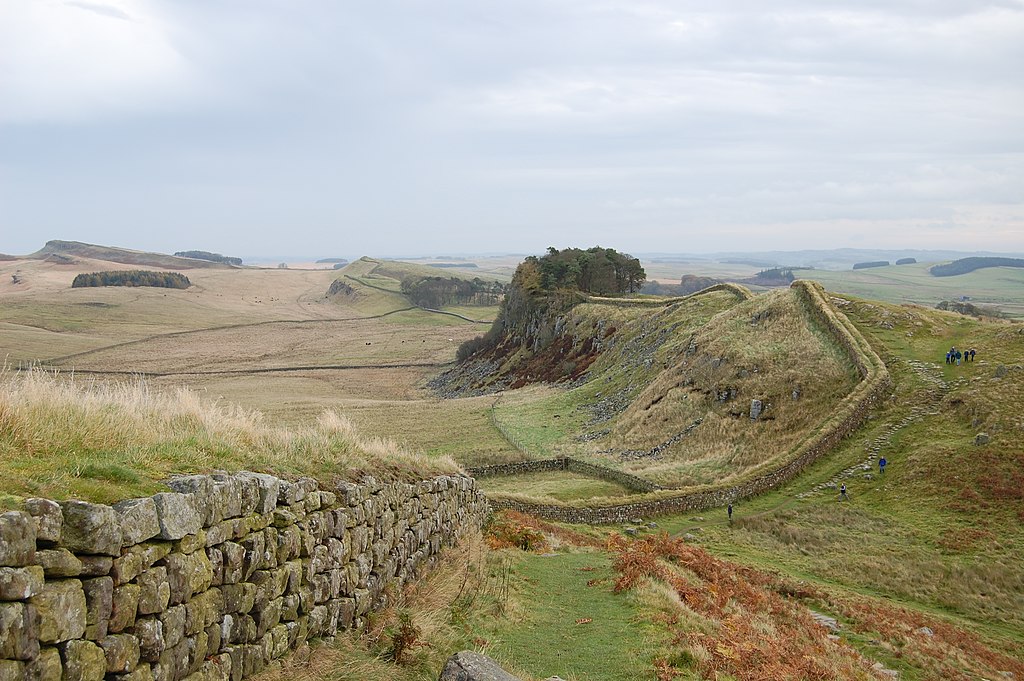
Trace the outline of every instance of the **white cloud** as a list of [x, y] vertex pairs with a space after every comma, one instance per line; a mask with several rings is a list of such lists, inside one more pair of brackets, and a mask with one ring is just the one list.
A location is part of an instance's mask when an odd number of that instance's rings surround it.
[[169, 41], [165, 21], [153, 6], [143, 0], [109, 0], [105, 2], [63, 2], [59, 0], [8, 0], [0, 5], [0, 102], [0, 121], [17, 122], [70, 121], [162, 109], [190, 95], [193, 76], [190, 66]]

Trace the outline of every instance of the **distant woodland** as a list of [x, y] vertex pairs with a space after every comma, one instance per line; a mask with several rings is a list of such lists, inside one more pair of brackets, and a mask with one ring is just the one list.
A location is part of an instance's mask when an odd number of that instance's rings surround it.
[[1024, 267], [1024, 259], [1003, 257], [968, 257], [944, 264], [932, 266], [929, 270], [930, 274], [937, 277], [952, 276], [968, 273], [980, 269], [991, 267]]
[[524, 289], [538, 288], [547, 291], [567, 289], [600, 295], [611, 295], [638, 292], [646, 279], [645, 271], [637, 258], [614, 250], [596, 247], [585, 250], [571, 248], [560, 250], [550, 247], [544, 257], [530, 256], [517, 269], [516, 275]]
[[495, 305], [499, 303], [506, 287], [499, 282], [482, 280], [478, 277], [471, 280], [452, 277], [437, 277], [412, 278], [403, 280], [401, 285], [402, 291], [414, 304], [422, 307], [436, 309], [451, 305], [477, 305], [484, 306]]
[[185, 289], [191, 286], [189, 279], [180, 273], [172, 272], [160, 272], [145, 270], [128, 270], [124, 271], [107, 271], [78, 274], [72, 282], [72, 288], [111, 286], [142, 287], [157, 287], [181, 289]]
[[241, 266], [243, 262], [242, 258], [224, 256], [218, 253], [214, 253], [198, 250], [191, 250], [189, 251], [182, 251], [174, 253], [175, 256], [209, 261], [237, 266]]

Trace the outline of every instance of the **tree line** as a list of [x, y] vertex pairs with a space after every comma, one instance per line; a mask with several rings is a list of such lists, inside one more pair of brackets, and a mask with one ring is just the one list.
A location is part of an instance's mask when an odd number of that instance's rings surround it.
[[518, 266], [501, 304], [497, 318], [488, 333], [465, 342], [457, 350], [457, 359], [461, 362], [478, 352], [491, 350], [506, 342], [524, 342], [529, 339], [541, 348], [554, 339], [556, 318], [584, 300], [583, 294], [614, 295], [638, 291], [646, 279], [646, 274], [638, 259], [610, 248], [595, 247], [585, 250], [574, 248], [559, 250], [551, 246], [545, 255], [528, 257]]
[[505, 285], [495, 281], [485, 281], [477, 277], [471, 280], [453, 277], [448, 278], [438, 276], [434, 277], [411, 278], [402, 280], [401, 291], [417, 306], [436, 309], [451, 305], [479, 305], [484, 306], [498, 304], [506, 289]]
[[243, 262], [242, 258], [225, 256], [218, 253], [214, 253], [198, 250], [190, 250], [188, 251], [181, 251], [174, 253], [175, 256], [209, 261], [237, 266], [241, 266]]
[[516, 274], [527, 288], [533, 287], [548, 291], [566, 289], [599, 295], [611, 295], [637, 292], [646, 280], [646, 274], [639, 260], [627, 254], [619, 253], [613, 249], [596, 246], [586, 250], [571, 248], [560, 250], [550, 246], [545, 256], [529, 256], [519, 267]]
[[932, 266], [929, 270], [930, 275], [939, 277], [961, 275], [979, 269], [991, 267], [1024, 267], [1024, 259], [1004, 257], [967, 257], [943, 264]]
[[72, 288], [108, 286], [117, 286], [138, 287], [143, 286], [182, 289], [188, 288], [191, 284], [187, 276], [174, 272], [161, 272], [145, 270], [130, 270], [126, 271], [106, 271], [78, 274], [72, 282]]

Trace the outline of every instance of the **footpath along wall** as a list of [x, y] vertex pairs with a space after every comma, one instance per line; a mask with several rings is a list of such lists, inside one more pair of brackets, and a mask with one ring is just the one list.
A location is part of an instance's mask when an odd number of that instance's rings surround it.
[[181, 477], [168, 482], [173, 491], [109, 506], [73, 501], [25, 500], [25, 510], [0, 514], [0, 681], [179, 681], [238, 680], [252, 675], [307, 640], [365, 627], [367, 613], [384, 605], [389, 591], [414, 578], [463, 532], [481, 525], [489, 509], [471, 477], [443, 476], [415, 484], [345, 483], [326, 491], [310, 478], [291, 483], [266, 474], [240, 473]]

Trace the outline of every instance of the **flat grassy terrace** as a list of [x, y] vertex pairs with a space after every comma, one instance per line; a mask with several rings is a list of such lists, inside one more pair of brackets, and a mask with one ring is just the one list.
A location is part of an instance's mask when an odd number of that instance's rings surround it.
[[624, 497], [630, 495], [631, 491], [619, 484], [586, 476], [568, 471], [545, 471], [528, 473], [520, 475], [494, 476], [479, 479], [478, 484], [485, 493], [503, 495], [528, 493], [531, 498], [539, 500], [550, 499], [561, 501], [581, 501], [593, 498], [606, 497]]

